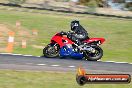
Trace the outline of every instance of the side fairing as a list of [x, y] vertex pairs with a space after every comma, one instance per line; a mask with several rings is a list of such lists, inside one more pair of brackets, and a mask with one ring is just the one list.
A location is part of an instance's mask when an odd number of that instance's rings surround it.
[[73, 44], [73, 42], [66, 37], [58, 36], [54, 36], [53, 38], [52, 36], [51, 42], [55, 42], [59, 44], [61, 48], [62, 47], [66, 44], [62, 42], [64, 41], [62, 40], [65, 40], [67, 44]]

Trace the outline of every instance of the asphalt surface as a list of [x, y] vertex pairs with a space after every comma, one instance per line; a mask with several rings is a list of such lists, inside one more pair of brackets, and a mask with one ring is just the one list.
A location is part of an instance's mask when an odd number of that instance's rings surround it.
[[97, 61], [98, 62], [94, 61], [87, 61], [81, 60], [67, 59], [51, 58], [39, 57], [29, 56], [13, 55], [6, 55], [0, 54], [0, 69], [4, 69], [17, 70], [25, 70], [42, 71], [51, 71], [68, 72], [75, 72], [79, 66], [81, 66], [89, 73], [123, 73], [132, 74], [132, 64], [124, 63], [105, 62]]

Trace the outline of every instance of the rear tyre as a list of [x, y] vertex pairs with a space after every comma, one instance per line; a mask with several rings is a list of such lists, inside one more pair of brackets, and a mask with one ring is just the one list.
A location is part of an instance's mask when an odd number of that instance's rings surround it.
[[103, 54], [103, 50], [98, 46], [93, 46], [95, 47], [91, 47], [95, 49], [95, 53], [89, 52], [86, 51], [84, 55], [86, 60], [92, 61], [96, 61], [102, 58]]
[[59, 56], [59, 45], [57, 44], [49, 44], [43, 49], [43, 53], [45, 57], [50, 58], [54, 58]]

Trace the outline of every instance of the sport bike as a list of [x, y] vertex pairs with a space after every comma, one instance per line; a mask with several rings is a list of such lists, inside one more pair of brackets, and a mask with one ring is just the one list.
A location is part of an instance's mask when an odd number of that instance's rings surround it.
[[65, 33], [67, 34], [62, 34], [61, 32], [56, 34], [51, 38], [50, 44], [49, 44], [43, 49], [43, 53], [45, 57], [52, 58], [58, 57], [63, 58], [69, 57], [77, 59], [82, 59], [92, 61], [96, 61], [102, 58], [103, 54], [103, 50], [101, 49], [100, 45], [104, 43], [105, 39], [103, 38], [88, 38], [80, 42], [83, 42], [83, 44], [79, 46], [74, 42], [68, 38], [68, 34], [72, 33], [70, 32]]

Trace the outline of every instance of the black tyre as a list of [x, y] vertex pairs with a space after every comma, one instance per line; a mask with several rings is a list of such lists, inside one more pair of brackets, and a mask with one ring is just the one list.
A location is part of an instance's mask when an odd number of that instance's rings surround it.
[[85, 55], [85, 59], [91, 61], [96, 61], [102, 58], [103, 54], [103, 50], [98, 46], [93, 46], [95, 47], [91, 47], [95, 49], [95, 53], [89, 52], [86, 51], [84, 57]]
[[57, 44], [49, 44], [43, 49], [43, 53], [45, 57], [52, 58], [60, 56], [59, 55], [59, 45]]

